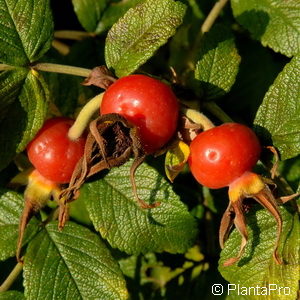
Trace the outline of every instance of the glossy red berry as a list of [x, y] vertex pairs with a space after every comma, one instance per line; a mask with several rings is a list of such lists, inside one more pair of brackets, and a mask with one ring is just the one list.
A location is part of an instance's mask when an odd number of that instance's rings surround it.
[[179, 107], [177, 99], [169, 86], [160, 81], [144, 75], [129, 75], [118, 80], [108, 88], [104, 95], [101, 106], [101, 114], [117, 113], [123, 116], [138, 127], [142, 143], [146, 152], [150, 153], [159, 149], [165, 145], [175, 133], [177, 126]]
[[72, 119], [61, 117], [48, 119], [33, 140], [28, 144], [27, 149], [28, 157], [30, 161], [40, 174], [47, 179], [57, 183], [68, 183], [70, 180], [76, 164], [83, 154], [85, 142], [85, 137], [81, 137], [74, 141], [70, 140], [68, 137], [68, 131], [74, 122]]
[[226, 123], [224, 124], [210, 129], [199, 134], [192, 142], [190, 146], [190, 150], [189, 165], [192, 173], [199, 183], [210, 188], [221, 188], [227, 186], [242, 175], [247, 171], [251, 170], [258, 160], [261, 151], [261, 147], [258, 139], [253, 131], [249, 128], [243, 125], [236, 123]]

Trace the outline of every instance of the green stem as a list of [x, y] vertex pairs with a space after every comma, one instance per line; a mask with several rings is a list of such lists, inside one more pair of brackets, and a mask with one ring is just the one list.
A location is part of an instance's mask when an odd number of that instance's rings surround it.
[[224, 7], [228, 1], [229, 0], [218, 0], [220, 1], [216, 2], [214, 6], [206, 18], [204, 22], [201, 27], [201, 34], [202, 34], [209, 31], [217, 18]]
[[216, 117], [221, 121], [224, 123], [229, 122], [234, 122], [231, 118], [231, 117], [226, 114], [215, 102], [211, 102], [209, 101], [204, 103], [204, 108], [214, 115]]
[[194, 69], [194, 61], [200, 44], [204, 33], [209, 31], [213, 25], [217, 18], [228, 1], [229, 0], [219, 0], [219, 1], [215, 3], [215, 4], [207, 16], [202, 25], [199, 33], [197, 36], [191, 51], [190, 54], [190, 59], [188, 62], [189, 66], [193, 69]]
[[88, 77], [90, 74], [92, 70], [90, 69], [83, 68], [72, 66], [64, 65], [49, 63], [39, 63], [35, 65], [32, 68], [36, 70], [50, 72], [59, 73], [72, 75], [84, 77]]
[[81, 31], [63, 30], [59, 30], [54, 32], [54, 37], [60, 39], [66, 39], [75, 40], [79, 41], [89, 37], [93, 37], [96, 35], [93, 33]]
[[63, 55], [65, 55], [69, 54], [70, 50], [70, 47], [67, 45], [55, 39], [52, 42], [52, 47], [56, 49], [57, 51]]
[[0, 292], [4, 292], [8, 290], [17, 278], [21, 272], [23, 268], [23, 263], [19, 262], [20, 263], [17, 263], [13, 270], [11, 272], [5, 280], [0, 287]]
[[2, 71], [14, 69], [14, 66], [12, 66], [5, 64], [0, 64], [0, 71]]
[[200, 112], [190, 108], [183, 108], [181, 109], [185, 116], [195, 123], [200, 125], [202, 126], [204, 131], [210, 129], [214, 127], [214, 125], [211, 121], [210, 119]]
[[71, 140], [75, 140], [81, 136], [88, 124], [91, 118], [96, 111], [99, 111], [102, 100], [104, 93], [101, 93], [90, 100], [81, 110], [75, 121], [75, 122], [69, 130], [68, 135], [68, 136]]

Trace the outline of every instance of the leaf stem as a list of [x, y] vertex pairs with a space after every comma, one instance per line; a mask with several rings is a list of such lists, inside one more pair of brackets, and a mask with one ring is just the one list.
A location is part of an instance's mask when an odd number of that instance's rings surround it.
[[68, 136], [71, 140], [75, 140], [81, 136], [88, 124], [91, 118], [96, 111], [99, 111], [102, 100], [104, 93], [104, 92], [100, 94], [91, 99], [81, 110], [74, 123], [70, 129], [69, 128]]
[[210, 102], [205, 102], [203, 106], [204, 106], [205, 110], [206, 109], [221, 121], [224, 123], [229, 122], [234, 122], [232, 118], [225, 113], [215, 102], [212, 102], [208, 101]]
[[54, 32], [54, 37], [58, 39], [67, 39], [80, 41], [86, 38], [93, 37], [97, 36], [93, 33], [82, 31], [64, 30], [59, 30]]
[[229, 0], [218, 0], [220, 1], [216, 2], [204, 21], [200, 29], [200, 31], [196, 38], [192, 48], [190, 52], [190, 60], [188, 60], [188, 64], [191, 69], [195, 69], [195, 63], [194, 61], [200, 44], [204, 33], [209, 31], [213, 25], [215, 21], [221, 12], [221, 11], [228, 1]]
[[9, 65], [5, 64], [0, 64], [0, 71], [2, 71], [14, 69], [14, 66]]
[[20, 262], [16, 264], [16, 265], [8, 276], [5, 280], [0, 287], [0, 292], [4, 292], [8, 290], [17, 278], [21, 272], [23, 268], [23, 263]]
[[224, 7], [228, 1], [229, 0], [218, 0], [220, 1], [216, 2], [214, 6], [206, 18], [204, 22], [201, 27], [201, 32], [202, 34], [209, 31], [217, 18]]
[[73, 66], [56, 64], [50, 63], [39, 63], [35, 65], [34, 64], [33, 69], [41, 71], [52, 72], [57, 73], [66, 74], [84, 77], [88, 77], [90, 74], [92, 70], [90, 69], [82, 68]]

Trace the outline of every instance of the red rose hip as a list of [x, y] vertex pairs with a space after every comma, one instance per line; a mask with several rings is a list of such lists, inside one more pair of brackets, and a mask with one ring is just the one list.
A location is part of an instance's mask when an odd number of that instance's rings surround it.
[[235, 123], [226, 123], [221, 125], [200, 133], [192, 142], [190, 146], [190, 150], [189, 165], [192, 173], [198, 182], [207, 187], [216, 189], [228, 186], [247, 171], [250, 171], [259, 159], [261, 148], [259, 141], [254, 132], [249, 128], [241, 124]]
[[101, 114], [116, 113], [121, 115], [138, 127], [141, 140], [144, 148], [147, 153], [152, 153], [164, 146], [169, 141], [176, 131], [179, 109], [178, 101], [176, 97], [169, 86], [160, 81], [144, 75], [129, 75], [118, 80], [109, 87], [105, 93], [101, 105]]

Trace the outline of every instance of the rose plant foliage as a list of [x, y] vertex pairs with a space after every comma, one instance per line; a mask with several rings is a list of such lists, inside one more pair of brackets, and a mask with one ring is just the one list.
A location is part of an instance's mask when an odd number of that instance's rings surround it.
[[[263, 295], [269, 299], [297, 299], [300, 257], [299, 191], [300, 164], [300, 1], [190, 0], [73, 0], [64, 4], [49, 0], [0, 0], [0, 280], [0, 299], [201, 299], [214, 299], [213, 284], [223, 284], [224, 290], [220, 299], [258, 299]], [[231, 126], [242, 128], [250, 138], [249, 144], [227, 132], [222, 138], [209, 134]], [[68, 123], [49, 131], [51, 120], [63, 120]], [[244, 289], [228, 292], [228, 284], [238, 285]], [[216, 145], [228, 146], [223, 153], [211, 148]], [[222, 165], [216, 166], [219, 154], [224, 155]], [[276, 286], [277, 290], [268, 290], [269, 285]], [[249, 287], [261, 287], [255, 292]]]

